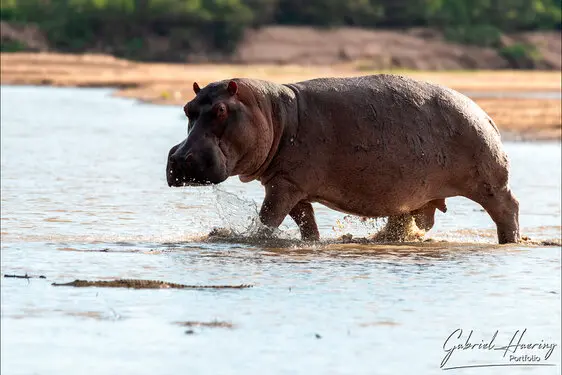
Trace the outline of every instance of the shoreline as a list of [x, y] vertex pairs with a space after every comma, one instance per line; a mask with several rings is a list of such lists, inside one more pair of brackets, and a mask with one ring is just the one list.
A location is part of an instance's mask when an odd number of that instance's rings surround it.
[[321, 77], [338, 77], [385, 73], [398, 74], [447, 86], [462, 93], [466, 93], [493, 118], [505, 139], [530, 141], [547, 140], [562, 141], [562, 101], [560, 97], [562, 72], [544, 71], [409, 71], [401, 70], [379, 71], [361, 70], [351, 64], [332, 66], [196, 64], [146, 63], [128, 61], [105, 55], [78, 55], [47, 53], [0, 53], [1, 85], [12, 85], [70, 87], [92, 87], [113, 89], [112, 96], [130, 98], [147, 103], [163, 105], [182, 105], [193, 98], [192, 85], [195, 80], [202, 86], [214, 81], [236, 77], [248, 77], [267, 80], [277, 83], [286, 83]]

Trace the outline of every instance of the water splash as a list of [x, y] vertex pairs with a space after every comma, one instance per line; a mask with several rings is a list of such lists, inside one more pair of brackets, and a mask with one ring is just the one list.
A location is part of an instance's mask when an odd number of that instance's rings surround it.
[[387, 222], [387, 218], [366, 218], [350, 215], [344, 215], [342, 219], [337, 219], [336, 222], [332, 228], [333, 231], [338, 237], [344, 235], [351, 234], [356, 237], [368, 237], [378, 232], [383, 229]]
[[215, 197], [215, 203], [219, 216], [226, 227], [214, 232], [223, 235], [238, 237], [256, 237], [263, 233], [268, 232], [268, 237], [272, 237], [280, 239], [287, 239], [294, 238], [295, 233], [285, 226], [281, 226], [278, 228], [269, 228], [262, 224], [259, 218], [259, 209], [257, 203], [252, 200], [243, 198], [235, 194], [222, 189], [214, 184], [213, 189]]
[[[258, 205], [255, 201], [245, 198], [214, 185], [213, 190], [218, 214], [222, 221], [223, 228], [214, 228], [210, 235], [223, 237], [238, 238], [259, 238], [266, 232], [268, 237], [279, 239], [291, 239], [300, 238], [298, 229], [294, 230], [282, 225], [278, 228], [268, 228], [262, 224], [259, 218], [259, 210]], [[337, 238], [366, 237], [386, 233], [389, 229], [395, 230], [400, 228], [386, 228], [387, 218], [366, 218], [350, 215], [346, 215], [337, 220], [332, 228]], [[411, 220], [413, 225], [402, 227], [406, 235], [414, 235], [420, 231]], [[386, 238], [380, 238], [381, 242]]]
[[213, 191], [215, 198], [215, 204], [218, 211], [218, 214], [226, 228], [230, 230], [234, 234], [241, 235], [247, 232], [252, 228], [259, 226], [258, 213], [258, 207], [255, 201], [243, 198], [233, 193], [224, 190], [214, 184]]

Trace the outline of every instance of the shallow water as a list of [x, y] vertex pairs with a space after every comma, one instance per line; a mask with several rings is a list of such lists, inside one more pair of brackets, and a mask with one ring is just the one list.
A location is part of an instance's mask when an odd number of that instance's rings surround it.
[[[457, 327], [464, 330], [461, 343], [472, 328], [472, 342], [489, 341], [497, 329], [496, 345], [506, 345], [517, 330], [527, 329], [523, 341], [558, 343], [549, 360], [544, 360], [545, 351], [516, 352], [541, 356], [543, 364], [554, 364], [558, 367], [492, 367], [458, 370], [462, 374], [529, 373], [560, 373], [560, 246], [495, 245], [495, 230], [491, 219], [474, 203], [463, 198], [448, 199], [449, 212], [437, 214], [436, 227], [427, 235], [437, 242], [399, 245], [318, 244], [313, 246], [290, 242], [266, 245], [247, 240], [210, 242], [203, 237], [215, 226], [228, 226], [240, 232], [249, 226], [264, 195], [259, 183], [242, 184], [234, 177], [218, 187], [168, 189], [165, 179], [166, 151], [184, 137], [186, 124], [180, 108], [149, 105], [111, 97], [111, 90], [2, 86], [1, 99], [1, 188], [2, 274], [46, 275], [47, 279], [2, 279], [2, 374], [147, 373], [188, 374], [371, 374], [440, 373], [446, 339]], [[522, 233], [537, 241], [561, 238], [561, 148], [558, 142], [505, 143], [512, 162], [512, 188], [520, 201]], [[115, 278], [157, 279], [186, 284], [253, 284], [254, 288], [238, 290], [142, 290], [54, 287], [50, 283]], [[322, 238], [333, 239], [347, 232], [362, 237], [375, 229], [356, 220], [346, 221], [343, 214], [315, 205]], [[443, 368], [471, 364], [514, 364], [500, 351], [456, 351]], [[216, 320], [232, 323], [232, 328], [192, 327], [193, 335], [175, 322]], [[284, 222], [283, 237], [297, 239], [297, 227], [288, 219]]]

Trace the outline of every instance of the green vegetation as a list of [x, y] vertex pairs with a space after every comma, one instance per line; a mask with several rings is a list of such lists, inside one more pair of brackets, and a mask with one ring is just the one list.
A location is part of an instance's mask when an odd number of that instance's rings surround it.
[[533, 66], [541, 57], [539, 52], [535, 46], [520, 43], [516, 43], [509, 46], [504, 47], [499, 50], [500, 54], [514, 66], [521, 68], [529, 68]]
[[499, 46], [502, 33], [501, 30], [494, 26], [485, 24], [483, 25], [462, 25], [445, 28], [444, 33], [445, 36], [448, 40], [459, 43], [476, 45], [484, 47], [492, 47], [494, 48]]
[[[1, 0], [1, 20], [22, 23], [32, 22], [38, 24], [53, 47], [65, 51], [98, 50], [129, 58], [158, 60], [163, 59], [182, 60], [188, 52], [211, 51], [225, 53], [231, 52], [247, 28], [271, 24], [294, 25], [313, 25], [323, 27], [352, 26], [389, 28], [434, 27], [443, 30], [446, 37], [459, 42], [500, 48], [501, 32], [544, 29], [560, 29], [562, 24], [561, 0]], [[521, 46], [513, 46], [503, 52], [507, 56], [521, 54]], [[17, 49], [22, 46], [3, 46], [2, 50]], [[158, 50], [166, 51], [160, 57]]]
[[0, 47], [0, 52], [18, 52], [25, 51], [26, 46], [22, 43], [17, 41], [7, 41], [2, 43]]
[[[20, 23], [35, 22], [45, 34], [51, 45], [60, 50], [75, 52], [90, 49], [96, 49], [110, 52], [120, 56], [142, 59], [150, 57], [144, 55], [148, 52], [145, 43], [168, 44], [165, 50], [190, 51], [206, 48], [213, 50], [228, 51], [234, 48], [242, 33], [253, 22], [253, 11], [241, 0], [46, 0], [1, 0], [1, 20]], [[151, 46], [150, 50], [159, 49]]]

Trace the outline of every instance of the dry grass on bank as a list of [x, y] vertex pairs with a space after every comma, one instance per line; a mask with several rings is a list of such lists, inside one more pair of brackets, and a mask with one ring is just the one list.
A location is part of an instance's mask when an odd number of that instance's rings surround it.
[[[136, 63], [102, 55], [78, 55], [21, 53], [17, 54], [1, 53], [1, 84], [14, 84], [95, 87], [118, 87], [117, 95], [134, 98], [153, 103], [181, 105], [193, 97], [191, 89], [194, 80], [202, 86], [213, 81], [235, 77], [249, 77], [268, 80], [279, 83], [293, 82], [312, 78], [330, 76], [335, 77], [364, 75], [378, 72], [357, 69], [353, 64], [332, 66], [212, 65], [162, 64]], [[529, 92], [560, 92], [562, 73], [554, 71], [512, 71], [440, 72], [396, 71], [396, 73], [427, 81], [438, 83], [466, 93], [491, 94], [488, 98], [474, 98], [494, 119], [502, 131], [508, 134], [529, 139], [561, 139], [562, 105], [559, 99], [530, 99], [494, 98], [492, 93]]]

